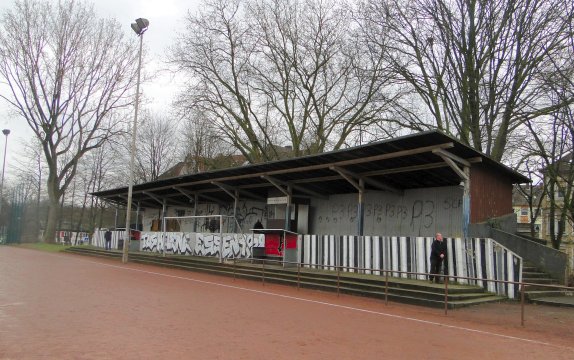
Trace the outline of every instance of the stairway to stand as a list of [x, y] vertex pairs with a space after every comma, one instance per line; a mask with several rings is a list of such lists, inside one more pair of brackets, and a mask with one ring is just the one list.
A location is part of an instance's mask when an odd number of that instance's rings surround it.
[[574, 291], [568, 291], [564, 289], [554, 288], [550, 286], [560, 286], [559, 282], [546, 273], [531, 264], [525, 263], [522, 274], [522, 281], [525, 283], [524, 290], [526, 300], [531, 303], [558, 306], [574, 307]]

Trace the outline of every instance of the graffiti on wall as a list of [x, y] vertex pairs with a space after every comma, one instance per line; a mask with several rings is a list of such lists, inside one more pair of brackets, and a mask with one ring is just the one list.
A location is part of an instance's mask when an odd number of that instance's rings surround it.
[[192, 248], [190, 245], [191, 241], [191, 237], [189, 233], [165, 233], [165, 251], [170, 252], [176, 254], [183, 255], [192, 254]]
[[[400, 224], [405, 223], [412, 227], [418, 225], [429, 229], [435, 222], [435, 214], [437, 206], [442, 206], [443, 210], [458, 209], [462, 206], [462, 199], [450, 199], [445, 199], [438, 205], [432, 200], [414, 200], [408, 206], [390, 203], [366, 203], [364, 207], [364, 214], [366, 218], [372, 218], [373, 222], [381, 224], [386, 220], [396, 221]], [[319, 215], [317, 219], [319, 223], [335, 224], [346, 222], [355, 223], [357, 218], [357, 203], [333, 203], [328, 206], [325, 213]]]
[[141, 241], [140, 245], [142, 251], [156, 252], [160, 252], [163, 248], [163, 242], [160, 241], [160, 233], [154, 232], [145, 232], [141, 234]]
[[140, 246], [142, 251], [159, 252], [165, 252], [182, 255], [188, 255], [192, 254], [192, 240], [190, 234], [178, 232], [179, 233], [171, 232], [166, 232], [162, 238], [162, 233], [154, 232], [146, 232], [141, 234], [141, 242]]
[[[440, 230], [448, 234], [459, 234], [462, 230], [462, 198], [460, 189], [456, 187], [448, 187], [444, 188], [437, 188], [432, 191], [421, 191], [420, 189], [408, 190], [402, 196], [380, 192], [370, 192], [364, 204], [364, 230], [366, 234], [374, 234], [384, 232], [399, 233], [407, 235], [431, 235]], [[313, 199], [311, 204], [314, 208], [310, 232], [315, 234], [336, 233], [356, 233], [357, 229], [358, 206], [356, 194], [334, 195], [327, 200]]]
[[180, 255], [188, 255], [212, 257], [219, 257], [221, 248], [224, 258], [248, 258], [252, 256], [253, 251], [253, 247], [264, 247], [264, 234], [223, 234], [223, 246], [220, 245], [220, 234], [216, 233], [200, 233], [166, 232], [162, 238], [162, 233], [158, 232], [143, 232], [141, 236], [141, 247], [142, 251], [156, 252], [160, 253], [164, 252]]
[[197, 233], [197, 239], [193, 255], [200, 256], [211, 256], [218, 257], [219, 255], [220, 247], [222, 250], [222, 258], [248, 258], [252, 257], [253, 247], [264, 247], [264, 234], [223, 234], [223, 242], [221, 248], [219, 234], [215, 234]]
[[[268, 210], [266, 204], [260, 203], [244, 202], [240, 202], [236, 210], [235, 215], [237, 221], [242, 229], [245, 231], [252, 228], [258, 219], [262, 221], [267, 218], [267, 212]], [[222, 215], [233, 216], [234, 213], [233, 204], [229, 204], [228, 206], [221, 206], [220, 209]]]
[[[258, 220], [264, 222], [268, 217], [268, 206], [264, 203], [249, 201], [240, 201], [235, 213], [236, 219], [242, 231], [249, 231]], [[233, 216], [234, 212], [234, 205], [232, 201], [229, 205], [205, 204], [200, 204], [195, 211], [195, 216], [221, 215]], [[192, 231], [206, 233], [211, 231], [208, 219], [178, 219], [180, 231]], [[152, 221], [158, 221], [161, 217], [161, 212], [151, 210], [144, 213], [144, 225], [145, 229], [151, 229]], [[183, 211], [185, 216], [190, 216], [194, 215], [194, 210], [192, 206], [191, 208], [180, 209], [172, 208], [168, 209], [166, 216], [176, 216], [176, 211]], [[228, 224], [224, 223], [224, 231], [236, 231], [231, 228], [236, 224], [232, 223]], [[229, 221], [224, 218], [224, 222]]]
[[220, 243], [220, 239], [219, 234], [211, 234], [197, 233], [197, 239], [193, 253], [193, 254], [198, 256], [219, 257]]

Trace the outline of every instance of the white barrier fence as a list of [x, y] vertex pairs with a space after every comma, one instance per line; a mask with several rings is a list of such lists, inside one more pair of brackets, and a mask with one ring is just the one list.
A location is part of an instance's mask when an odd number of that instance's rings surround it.
[[[428, 273], [430, 268], [430, 249], [433, 238], [424, 237], [357, 236], [315, 235], [299, 235], [298, 240], [298, 261], [308, 267], [334, 270], [335, 266], [365, 268], [367, 274], [384, 275], [381, 270], [397, 271], [391, 276], [425, 280], [427, 275], [406, 274], [398, 272]], [[450, 276], [479, 278], [484, 280], [475, 280], [457, 279], [458, 283], [479, 285], [488, 291], [513, 298], [518, 296], [518, 285], [499, 283], [486, 280], [521, 281], [523, 262], [521, 257], [489, 238], [445, 238], [448, 248], [447, 270]], [[142, 232], [140, 238], [140, 251], [211, 257], [221, 257], [225, 259], [234, 258], [252, 258], [254, 247], [264, 247], [264, 234], [242, 234], [224, 233], [222, 245], [219, 233], [162, 232]], [[104, 247], [103, 231], [96, 231], [92, 242], [94, 246]], [[112, 248], [117, 248], [117, 242], [125, 236], [125, 231], [115, 231], [112, 237]], [[342, 271], [356, 271], [343, 268]]]
[[[429, 237], [342, 236], [327, 235], [325, 236], [305, 235], [298, 238], [299, 261], [309, 267], [332, 269], [336, 266], [366, 268], [368, 274], [385, 275], [380, 270], [398, 271], [391, 276], [427, 280], [427, 275], [406, 274], [409, 272], [418, 273], [428, 273], [430, 269], [430, 251], [433, 238]], [[450, 276], [468, 277], [495, 280], [521, 282], [523, 262], [521, 257], [489, 238], [445, 238], [448, 248], [447, 270]], [[457, 283], [479, 285], [488, 291], [513, 298], [518, 294], [518, 285], [473, 280], [457, 279]]]

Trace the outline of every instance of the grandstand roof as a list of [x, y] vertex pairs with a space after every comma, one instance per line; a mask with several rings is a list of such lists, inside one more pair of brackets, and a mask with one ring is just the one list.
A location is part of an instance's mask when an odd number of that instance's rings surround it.
[[[282, 188], [290, 187], [294, 197], [327, 197], [334, 194], [355, 193], [359, 178], [367, 190], [401, 192], [406, 189], [438, 187], [458, 185], [461, 180], [459, 173], [453, 166], [480, 164], [508, 179], [512, 183], [528, 183], [528, 178], [439, 131], [428, 131], [341, 150], [270, 162], [204, 172], [134, 185], [132, 198], [134, 206], [159, 208], [165, 200], [166, 206], [190, 206], [197, 197], [199, 203], [233, 203], [232, 195], [238, 193], [241, 199], [265, 201]], [[93, 195], [117, 204], [127, 204], [128, 186], [97, 192]]]

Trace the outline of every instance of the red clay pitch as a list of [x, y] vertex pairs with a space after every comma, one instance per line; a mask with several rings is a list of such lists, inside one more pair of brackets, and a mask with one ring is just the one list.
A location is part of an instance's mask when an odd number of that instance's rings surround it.
[[520, 326], [520, 307], [513, 303], [484, 305], [450, 311], [446, 317], [443, 310], [389, 303], [378, 300], [294, 288], [195, 273], [74, 255], [49, 253], [19, 248], [2, 246], [0, 250], [0, 359], [386, 359], [574, 359], [574, 309], [529, 305], [526, 309], [526, 327]]

